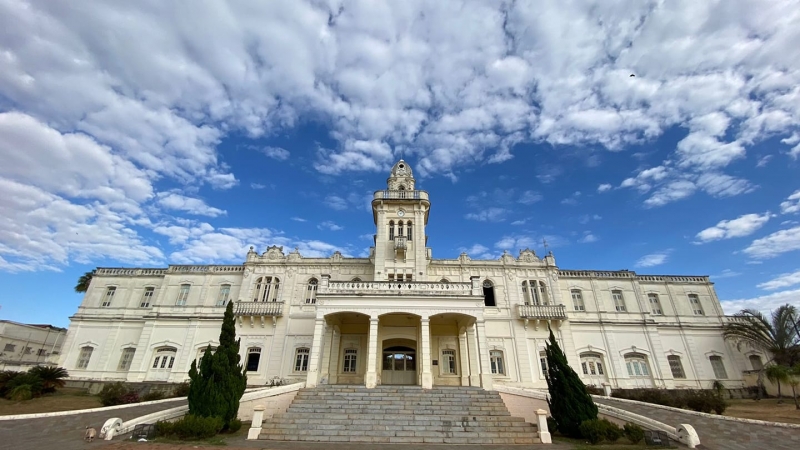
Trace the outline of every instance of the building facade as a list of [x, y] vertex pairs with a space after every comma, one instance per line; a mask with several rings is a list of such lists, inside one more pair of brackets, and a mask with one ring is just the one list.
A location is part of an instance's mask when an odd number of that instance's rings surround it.
[[242, 265], [171, 265], [167, 268], [98, 268], [77, 313], [72, 317], [61, 363], [75, 379], [184, 382], [192, 362], [209, 346], [217, 346], [223, 309], [233, 301], [242, 358], [251, 385], [262, 385], [275, 378], [306, 381], [310, 387], [319, 384], [386, 384], [480, 386], [489, 389], [496, 383], [546, 389], [544, 347], [552, 328], [573, 367], [588, 385], [622, 387], [707, 388], [717, 379], [728, 387], [742, 386], [742, 373], [763, 358], [756, 352], [739, 352], [722, 338], [722, 327], [727, 321], [712, 284], [706, 276], [641, 275], [631, 271], [560, 270], [552, 253], [541, 257], [526, 248], [516, 256], [506, 253], [496, 260], [473, 260], [464, 252], [456, 259], [434, 259], [427, 243], [426, 229], [431, 205], [427, 191], [416, 190], [411, 168], [402, 160], [394, 164], [385, 189], [373, 193], [374, 244], [368, 258], [344, 258], [338, 251], [328, 258], [309, 258], [273, 245], [260, 254], [251, 247]]
[[24, 324], [6, 320], [0, 320], [0, 370], [26, 371], [31, 367], [41, 365], [54, 365], [60, 357], [61, 348], [67, 333], [66, 329], [50, 325]]

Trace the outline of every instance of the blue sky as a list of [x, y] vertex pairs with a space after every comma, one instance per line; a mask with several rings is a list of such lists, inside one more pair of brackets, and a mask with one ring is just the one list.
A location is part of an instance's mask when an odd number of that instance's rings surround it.
[[545, 238], [562, 269], [631, 270], [641, 273], [710, 275], [728, 313], [747, 306], [766, 310], [787, 302], [800, 305], [800, 54], [800, 8], [797, 1], [655, 2], [407, 2], [378, 5], [371, 2], [253, 2], [150, 5], [78, 1], [31, 5], [18, 1], [0, 4], [0, 9], [0, 138], [0, 318], [65, 326], [82, 298], [71, 290], [80, 274], [97, 266], [164, 266], [169, 263], [241, 263], [249, 245], [297, 247], [307, 256], [366, 255], [374, 231], [368, 204], [373, 191], [384, 187], [390, 166], [402, 155], [412, 165], [420, 188], [429, 191], [433, 203], [428, 231], [435, 258], [454, 258], [464, 250], [474, 258], [493, 258], [528, 247], [542, 253]]

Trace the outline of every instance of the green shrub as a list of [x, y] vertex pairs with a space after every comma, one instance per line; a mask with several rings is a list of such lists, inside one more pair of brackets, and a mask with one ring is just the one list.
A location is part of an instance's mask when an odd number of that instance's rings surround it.
[[237, 418], [231, 420], [226, 431], [229, 433], [235, 433], [241, 429], [242, 425], [242, 421]]
[[123, 404], [135, 403], [139, 402], [138, 394], [134, 391], [129, 389], [121, 382], [115, 382], [117, 383], [106, 384], [98, 394], [101, 402], [104, 406], [113, 406]]
[[604, 418], [599, 420], [603, 427], [604, 437], [607, 441], [611, 442], [615, 442], [622, 436], [623, 432], [618, 425]]
[[220, 417], [202, 417], [194, 415], [186, 415], [181, 419], [163, 428], [164, 432], [168, 432], [167, 436], [173, 436], [183, 440], [206, 439], [214, 436], [222, 430], [224, 422]]
[[598, 444], [605, 438], [605, 426], [600, 419], [592, 419], [581, 422], [579, 428], [581, 436], [592, 444]]
[[174, 430], [173, 422], [165, 421], [159, 421], [155, 423], [156, 432], [156, 437], [165, 437], [169, 436], [173, 434], [173, 428]]
[[636, 444], [640, 442], [644, 437], [644, 431], [641, 427], [636, 424], [632, 423], [626, 423], [623, 428], [623, 432], [626, 437], [632, 444]]
[[183, 382], [178, 385], [175, 389], [172, 394], [172, 397], [184, 397], [188, 396], [189, 390], [189, 382]]
[[145, 394], [140, 397], [140, 398], [142, 402], [150, 401], [161, 400], [167, 397], [165, 395], [162, 391], [152, 391]]
[[556, 420], [551, 416], [547, 416], [546, 419], [548, 429], [550, 433], [554, 433], [558, 431], [558, 428]]
[[24, 384], [26, 385], [19, 385], [11, 389], [8, 394], [8, 398], [13, 401], [22, 401], [29, 400], [33, 397], [32, 390], [30, 385]]
[[[18, 374], [6, 382], [5, 387], [7, 391], [7, 397], [13, 399], [11, 396], [17, 387], [27, 386], [27, 388], [20, 391], [18, 395], [22, 395], [26, 399], [39, 396], [42, 392], [43, 386], [43, 382], [37, 375], [30, 373], [18, 373]], [[30, 392], [30, 397], [27, 397], [27, 394], [21, 394], [24, 392]]]

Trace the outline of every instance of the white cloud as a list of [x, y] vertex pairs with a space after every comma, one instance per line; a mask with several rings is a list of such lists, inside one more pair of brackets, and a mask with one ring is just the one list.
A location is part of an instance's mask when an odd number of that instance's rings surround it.
[[583, 237], [578, 240], [579, 243], [591, 243], [595, 242], [599, 239], [591, 233], [589, 232], [584, 232], [584, 233]]
[[792, 286], [800, 283], [800, 270], [790, 273], [786, 273], [782, 274], [775, 278], [766, 282], [758, 284], [757, 287], [762, 289], [769, 290], [774, 290], [778, 289]]
[[258, 183], [251, 183], [251, 188], [255, 190], [258, 190], [266, 188], [266, 185]]
[[772, 155], [767, 155], [760, 158], [759, 159], [756, 165], [757, 169], [758, 168], [766, 167], [768, 163], [772, 160], [774, 156]]
[[713, 275], [709, 278], [713, 279], [717, 279], [732, 278], [737, 277], [742, 275], [742, 273], [741, 272], [737, 272], [730, 269], [724, 269], [722, 272], [716, 275]]
[[307, 220], [299, 217], [291, 217], [291, 220], [299, 222], [307, 222]]
[[696, 188], [695, 184], [687, 180], [678, 180], [665, 185], [655, 192], [652, 196], [645, 200], [644, 205], [648, 207], [653, 207], [662, 206], [668, 203], [685, 198], [691, 195], [695, 192]]
[[290, 152], [288, 150], [278, 147], [274, 147], [268, 146], [261, 149], [262, 153], [271, 158], [281, 161], [287, 160], [290, 156]]
[[561, 204], [573, 206], [578, 204], [578, 200], [581, 196], [581, 192], [579, 191], [575, 191], [570, 197], [566, 198], [561, 201]]
[[518, 204], [519, 203], [527, 205], [533, 204], [542, 200], [543, 196], [539, 193], [531, 190], [528, 190], [523, 192], [518, 200]]
[[457, 249], [461, 252], [464, 252], [468, 254], [471, 259], [496, 259], [500, 256], [488, 248], [480, 244], [475, 244], [468, 248], [464, 247]]
[[600, 184], [597, 189], [598, 194], [599, 193], [603, 193], [608, 191], [612, 189], [614, 187], [610, 184], [604, 183], [605, 184]]
[[640, 258], [635, 264], [636, 267], [643, 267], [643, 268], [656, 266], [664, 264], [667, 260], [671, 251], [667, 249], [667, 251], [658, 252], [646, 255]]
[[744, 309], [755, 309], [767, 314], [778, 307], [788, 303], [800, 308], [800, 288], [793, 290], [787, 290], [753, 298], [726, 300], [721, 301], [722, 308], [726, 314], [733, 314]]
[[167, 209], [181, 211], [196, 215], [202, 215], [211, 217], [215, 217], [226, 214], [226, 211], [207, 205], [203, 200], [185, 196], [177, 192], [158, 193], [156, 202], [161, 206]]
[[749, 214], [743, 215], [735, 219], [719, 221], [715, 226], [707, 228], [699, 232], [696, 236], [698, 243], [704, 243], [724, 239], [747, 236], [755, 232], [768, 222], [772, 216], [768, 211], [762, 215], [756, 214]]
[[516, 226], [523, 225], [526, 223], [527, 223], [528, 219], [519, 219], [521, 220], [517, 220], [510, 223], [510, 225]]
[[504, 221], [506, 216], [509, 211], [504, 208], [491, 207], [486, 209], [481, 210], [475, 213], [469, 213], [465, 215], [466, 219], [479, 221], [498, 222]]
[[800, 190], [797, 190], [787, 198], [788, 199], [780, 204], [782, 214], [792, 214], [800, 212]]
[[800, 249], [800, 227], [795, 227], [775, 232], [763, 238], [757, 239], [750, 244], [743, 252], [756, 259], [766, 259], [774, 257], [784, 253]]
[[332, 221], [324, 221], [317, 226], [320, 230], [324, 230], [337, 231], [344, 229], [344, 227], [338, 225]]
[[341, 197], [334, 195], [330, 195], [325, 198], [324, 202], [325, 206], [335, 210], [347, 210], [348, 206], [347, 200]]

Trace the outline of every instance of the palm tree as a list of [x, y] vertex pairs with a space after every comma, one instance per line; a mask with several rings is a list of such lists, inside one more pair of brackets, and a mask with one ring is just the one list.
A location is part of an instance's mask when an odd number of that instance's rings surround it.
[[[745, 346], [767, 353], [771, 358], [767, 363], [771, 362], [788, 367], [800, 362], [800, 339], [795, 333], [793, 317], [797, 317], [797, 310], [793, 305], [785, 304], [772, 311], [769, 319], [759, 311], [751, 309], [745, 309], [733, 315], [732, 319], [724, 326], [723, 335], [725, 339], [734, 342], [739, 350]], [[764, 371], [768, 364], [764, 364], [758, 375], [758, 400], [762, 392]]]
[[776, 364], [770, 364], [765, 370], [765, 374], [767, 378], [770, 382], [777, 383], [778, 391], [778, 403], [783, 403], [781, 391], [781, 382], [788, 382], [790, 378], [788, 368], [784, 366]]
[[64, 378], [68, 377], [68, 372], [64, 369], [59, 367], [43, 366], [37, 366], [30, 369], [28, 373], [39, 377], [42, 381], [42, 392], [55, 392], [56, 388], [62, 388], [65, 386], [65, 382]]
[[80, 276], [77, 284], [74, 289], [76, 293], [85, 293], [88, 289], [94, 274], [94, 270], [90, 272], [87, 272]]

